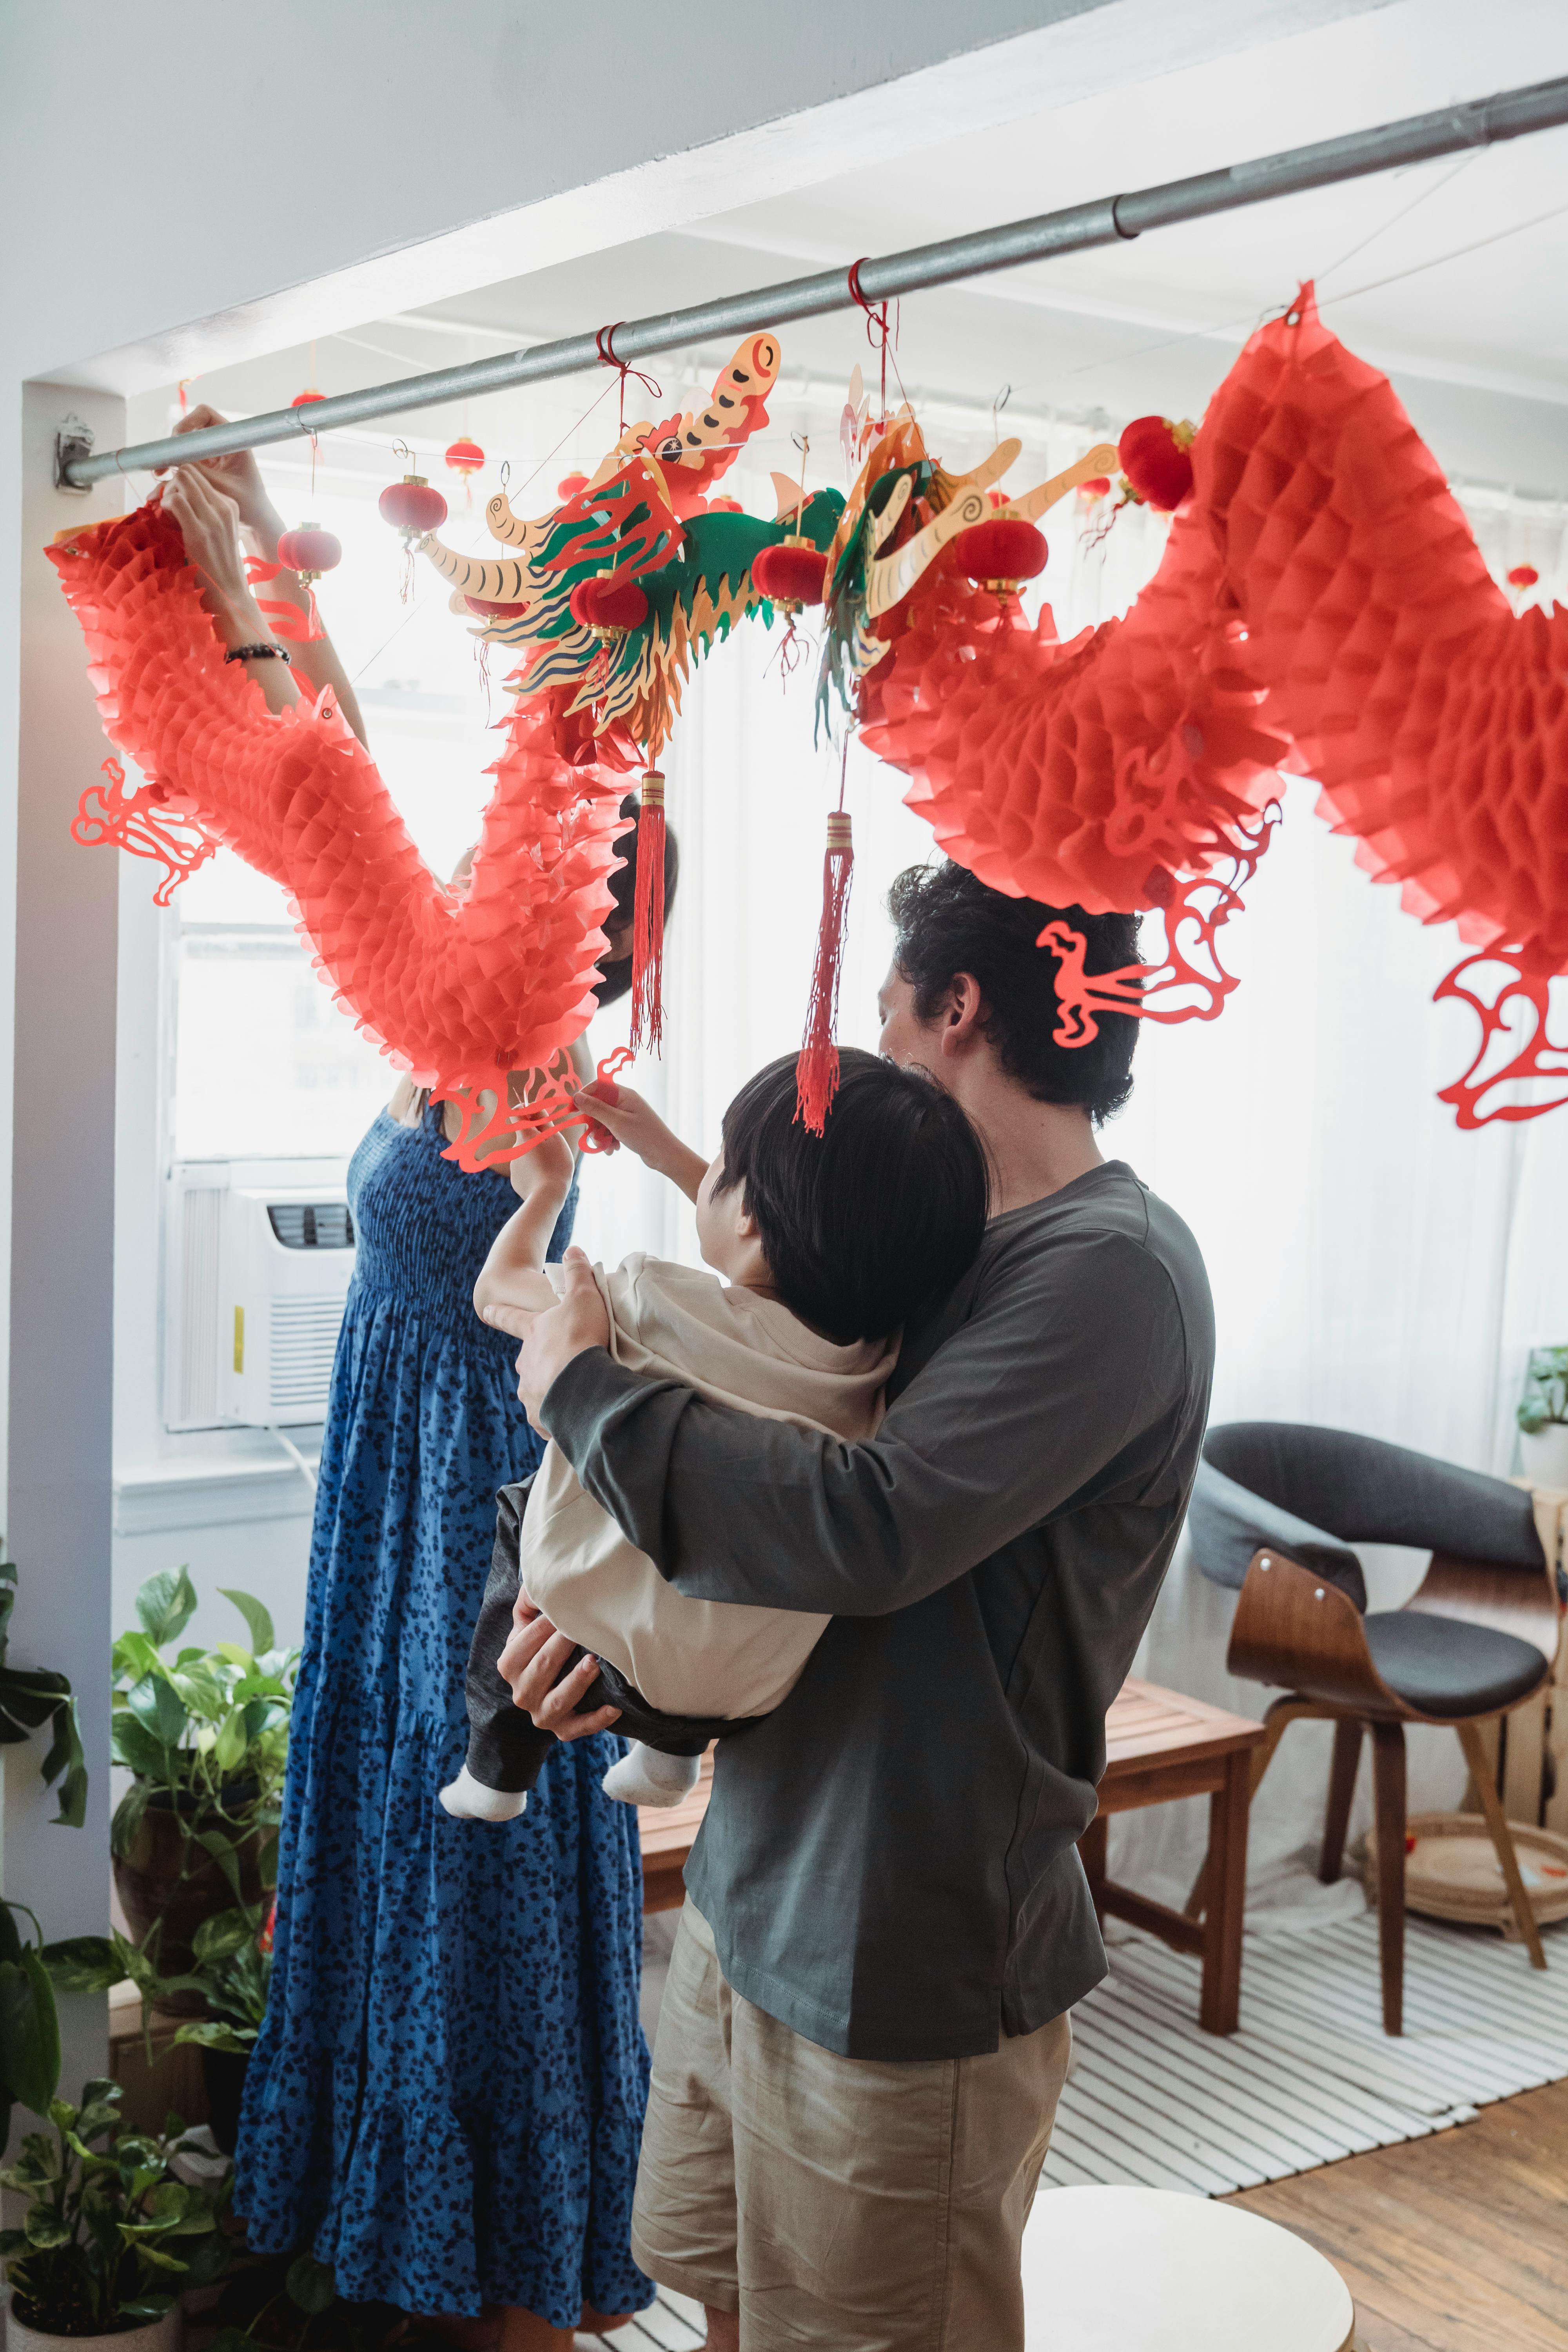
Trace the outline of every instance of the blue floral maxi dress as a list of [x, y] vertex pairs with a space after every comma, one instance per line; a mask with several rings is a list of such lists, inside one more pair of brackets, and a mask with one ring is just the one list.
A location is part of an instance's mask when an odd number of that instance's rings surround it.
[[[466, 1754], [464, 1667], [490, 1559], [496, 1488], [535, 1468], [541, 1449], [515, 1394], [515, 1343], [478, 1323], [470, 1289], [494, 1236], [517, 1202], [504, 1173], [465, 1174], [445, 1158], [437, 1110], [412, 1129], [383, 1113], [355, 1153], [348, 1181], [359, 1251], [333, 1371], [314, 1527], [304, 1643], [284, 1801], [274, 1966], [268, 2012], [247, 2074], [235, 2197], [256, 2248], [309, 2250], [335, 2268], [339, 2294], [426, 2313], [475, 2313], [484, 2302], [521, 2305], [566, 2328], [586, 2301], [606, 2314], [645, 2308], [654, 2292], [629, 2255], [629, 2215], [648, 2075], [638, 2015], [642, 1888], [636, 1810], [605, 1797], [599, 1779], [626, 1746], [614, 1733], [556, 1748], [521, 1820], [500, 1826], [451, 1819], [437, 1801]], [[550, 1245], [557, 1258], [571, 1233], [574, 1192]]]

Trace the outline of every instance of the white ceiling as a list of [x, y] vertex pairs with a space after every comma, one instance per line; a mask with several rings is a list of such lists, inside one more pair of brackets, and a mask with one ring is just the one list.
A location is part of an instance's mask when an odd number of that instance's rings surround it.
[[[1568, 129], [1225, 215], [906, 299], [898, 361], [909, 391], [988, 403], [1005, 382], [1026, 406], [1121, 416], [1149, 409], [1195, 415], [1258, 317], [1286, 304], [1300, 277], [1318, 276], [1328, 321], [1354, 348], [1393, 373], [1417, 424], [1455, 475], [1568, 491]], [[398, 322], [404, 333], [422, 316], [532, 339], [566, 333], [1203, 170], [1568, 72], [1568, 6], [1561, 0], [1398, 0], [1393, 5], [1203, 66], [1022, 119], [1006, 131], [961, 135], [893, 163], [844, 173], [763, 207], [749, 207], [457, 298]], [[789, 328], [786, 362], [840, 380], [864, 341], [855, 321], [837, 317]], [[425, 363], [456, 357], [449, 339]], [[1501, 235], [1561, 207], [1558, 218]]]

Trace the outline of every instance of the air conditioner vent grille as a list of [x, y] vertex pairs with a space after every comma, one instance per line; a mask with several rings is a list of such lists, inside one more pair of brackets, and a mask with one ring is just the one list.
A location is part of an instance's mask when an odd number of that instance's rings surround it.
[[280, 1244], [290, 1249], [342, 1249], [354, 1247], [355, 1236], [351, 1213], [345, 1202], [317, 1203], [269, 1203], [267, 1212], [272, 1233]]
[[270, 1347], [269, 1408], [280, 1418], [320, 1419], [325, 1416], [335, 1349], [345, 1306], [342, 1295], [276, 1298], [270, 1304]]

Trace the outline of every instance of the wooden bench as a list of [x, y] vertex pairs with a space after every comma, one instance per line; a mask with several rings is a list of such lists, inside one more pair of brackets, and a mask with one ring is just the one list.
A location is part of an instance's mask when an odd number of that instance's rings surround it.
[[[1199, 2022], [1209, 2032], [1224, 2035], [1237, 2030], [1251, 1752], [1266, 1737], [1261, 1725], [1158, 1686], [1130, 1678], [1113, 1704], [1107, 1719], [1108, 1762], [1100, 1789], [1100, 1812], [1079, 1845], [1099, 1914], [1121, 1918], [1203, 1959]], [[1201, 1922], [1120, 1885], [1106, 1875], [1106, 1823], [1110, 1814], [1204, 1793], [1210, 1795], [1210, 1899]], [[711, 1756], [708, 1756], [693, 1794], [675, 1809], [640, 1811], [645, 1915], [679, 1906], [684, 1895], [682, 1872], [711, 1794]]]
[[645, 1916], [681, 1906], [685, 1893], [682, 1873], [709, 1802], [712, 1785], [712, 1752], [702, 1757], [699, 1781], [689, 1796], [674, 1808], [638, 1808], [644, 1877], [643, 1909]]
[[[1155, 1685], [1129, 1677], [1107, 1717], [1108, 1764], [1100, 1785], [1098, 1814], [1079, 1845], [1099, 1915], [1119, 1917], [1202, 1959], [1199, 2020], [1204, 2030], [1224, 2036], [1237, 2030], [1252, 1752], [1267, 1737], [1263, 1725]], [[1110, 1815], [1206, 1792], [1210, 1797], [1210, 1836], [1204, 1916], [1197, 1919], [1110, 1881], [1106, 1872], [1107, 1826]]]

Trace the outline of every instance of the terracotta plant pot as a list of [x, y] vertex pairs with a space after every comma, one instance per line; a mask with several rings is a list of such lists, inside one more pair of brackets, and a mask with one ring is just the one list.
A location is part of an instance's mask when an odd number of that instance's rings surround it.
[[[187, 1972], [193, 1965], [192, 1937], [205, 1920], [234, 1907], [237, 1897], [218, 1862], [183, 1837], [181, 1818], [167, 1792], [160, 1790], [149, 1800], [129, 1853], [113, 1860], [114, 1883], [134, 1942], [142, 1945], [156, 1922], [163, 1921], [156, 1955], [159, 1972], [168, 1978]], [[258, 1831], [239, 1844], [237, 1851], [243, 1902], [253, 1905], [261, 1901], [260, 1852], [263, 1832]], [[156, 2005], [161, 2013], [183, 2017], [205, 2015], [205, 2004], [198, 1992], [175, 1994]], [[230, 1806], [246, 1801], [247, 1790], [237, 1789], [229, 1792]], [[193, 1799], [182, 1810], [188, 1824], [195, 1810]]]
[[178, 2304], [160, 2320], [136, 2323], [121, 2332], [69, 2336], [44, 2332], [22, 2322], [12, 2308], [6, 2311], [6, 2352], [63, 2352], [68, 2346], [74, 2352], [179, 2352], [182, 2315]]

